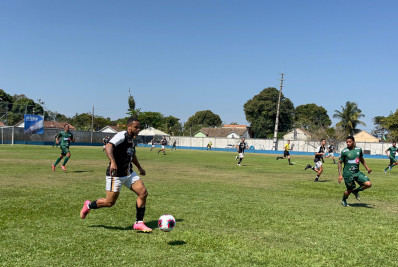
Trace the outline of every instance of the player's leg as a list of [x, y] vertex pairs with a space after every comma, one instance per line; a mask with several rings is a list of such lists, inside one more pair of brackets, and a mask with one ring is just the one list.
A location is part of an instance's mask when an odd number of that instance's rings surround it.
[[316, 175], [315, 181], [319, 181], [319, 177], [320, 177], [323, 171], [323, 166], [320, 166], [317, 172], [317, 177]]
[[106, 191], [106, 196], [105, 198], [97, 199], [97, 200], [90, 203], [89, 208], [92, 209], [90, 208], [96, 209], [104, 207], [111, 207], [115, 205], [117, 200], [120, 193], [121, 192], [118, 192]]
[[240, 166], [240, 164], [242, 161], [244, 157], [244, 153], [239, 153], [239, 160], [237, 165]]
[[[96, 209], [104, 207], [110, 207], [114, 206], [118, 198], [120, 191], [122, 183], [122, 179], [125, 177], [119, 178], [121, 177], [116, 177], [106, 176], [106, 196], [105, 198], [101, 198], [91, 202], [88, 200], [85, 201], [82, 209], [80, 213], [81, 218], [84, 219], [91, 209]], [[124, 178], [127, 179], [127, 177]]]
[[289, 153], [288, 157], [288, 161], [289, 165], [293, 165], [290, 160], [291, 160], [290, 155]]
[[348, 177], [344, 177], [344, 181], [346, 186], [346, 190], [343, 195], [342, 201], [342, 205], [345, 207], [349, 207], [348, 203], [347, 205], [347, 200], [352, 191], [355, 189], [355, 183], [353, 175]]
[[318, 182], [319, 180], [319, 178], [323, 171], [322, 162], [323, 161], [318, 161], [317, 163], [316, 161], [315, 167], [312, 169], [316, 172], [317, 172], [316, 178], [315, 178], [314, 182]]
[[86, 200], [84, 203], [82, 210], [81, 208], [80, 216], [82, 219], [86, 219], [85, 218], [89, 212], [93, 209], [98, 209], [104, 207], [113, 207], [116, 202], [118, 198], [120, 192], [114, 192], [106, 190], [106, 198], [97, 199], [97, 200], [90, 202], [90, 200]]
[[146, 201], [148, 194], [148, 192], [144, 184], [140, 178], [133, 171], [132, 178], [132, 182], [133, 182], [130, 188], [131, 190], [137, 194], [136, 209], [136, 222], [135, 222], [133, 227], [135, 230], [139, 230], [145, 232], [149, 232], [153, 230], [144, 224], [144, 218], [146, 205]]
[[55, 168], [56, 166], [62, 159], [66, 154], [62, 153], [64, 152], [62, 150], [59, 159], [58, 157], [56, 161], [52, 166], [52, 170], [55, 171]]
[[393, 167], [397, 165], [397, 162], [395, 158], [391, 157], [390, 159], [390, 163], [389, 167], [390, 171], [391, 171]]
[[307, 164], [307, 165], [304, 170], [306, 170], [310, 168], [313, 169], [314, 167], [313, 168], [311, 164]]
[[71, 156], [71, 154], [69, 150], [68, 151], [66, 154], [66, 156], [64, 161], [62, 165], [64, 168], [66, 164], [67, 163]]
[[371, 182], [368, 177], [364, 174], [360, 172], [359, 172], [357, 177], [356, 180], [359, 185], [360, 186], [352, 191], [355, 196], [357, 200], [360, 200], [359, 192], [369, 188], [372, 186]]

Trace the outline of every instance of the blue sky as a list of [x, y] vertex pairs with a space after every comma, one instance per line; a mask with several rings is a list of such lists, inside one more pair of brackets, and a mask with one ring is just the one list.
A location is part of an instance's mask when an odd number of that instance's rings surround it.
[[129, 87], [141, 111], [155, 111], [178, 117], [183, 122], [197, 111], [209, 109], [218, 114], [224, 122], [247, 124], [242, 105], [266, 87], [279, 87], [280, 72], [285, 72], [284, 95], [292, 100], [295, 106], [313, 102], [326, 108], [330, 117], [348, 101], [356, 101], [366, 116], [363, 120], [368, 124], [362, 128], [370, 131], [373, 127], [372, 118], [378, 115], [386, 116], [397, 109], [398, 45], [398, 1], [369, 1], [365, 0], [335, 1], [156, 1], [86, 1], [0, 0], [0, 87], [10, 94], [24, 94], [35, 100], [42, 99], [48, 109], [71, 116], [77, 113], [89, 112], [94, 105], [96, 114], [114, 119], [124, 117], [128, 107], [127, 100]]

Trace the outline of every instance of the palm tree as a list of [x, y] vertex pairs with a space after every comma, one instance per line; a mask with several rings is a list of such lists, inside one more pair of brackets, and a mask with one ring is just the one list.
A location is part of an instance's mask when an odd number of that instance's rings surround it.
[[366, 116], [362, 113], [361, 109], [359, 109], [357, 104], [354, 102], [347, 101], [345, 105], [345, 107], [341, 106], [342, 110], [340, 111], [335, 109], [335, 113], [332, 118], [336, 118], [341, 120], [336, 125], [341, 127], [346, 131], [347, 135], [351, 135], [358, 132], [357, 126], [360, 124], [361, 125], [366, 126], [366, 124], [358, 119]]

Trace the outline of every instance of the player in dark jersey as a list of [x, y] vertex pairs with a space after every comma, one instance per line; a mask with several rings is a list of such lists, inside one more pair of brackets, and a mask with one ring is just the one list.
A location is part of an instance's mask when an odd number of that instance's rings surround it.
[[391, 172], [392, 167], [396, 166], [398, 163], [395, 157], [396, 157], [397, 149], [396, 145], [396, 141], [393, 141], [392, 146], [388, 148], [385, 152], [389, 158], [390, 162], [388, 166], [384, 169], [384, 172], [387, 173], [387, 169], [389, 169]]
[[129, 118], [127, 121], [127, 131], [123, 131], [116, 134], [109, 142], [106, 146], [106, 153], [110, 161], [106, 173], [106, 198], [97, 199], [96, 201], [90, 202], [90, 200], [86, 200], [80, 213], [81, 218], [84, 219], [91, 210], [106, 207], [112, 207], [117, 201], [122, 185], [124, 185], [137, 194], [136, 209], [136, 221], [133, 226], [133, 229], [145, 232], [150, 232], [153, 230], [146, 226], [143, 221], [145, 210], [146, 201], [148, 194], [146, 187], [140, 178], [132, 168], [132, 163], [137, 167], [141, 175], [146, 175], [145, 171], [141, 166], [136, 156], [135, 144], [134, 140], [138, 134], [141, 126], [137, 118]]
[[152, 149], [155, 148], [156, 144], [155, 138], [154, 137], [151, 141], [151, 147], [150, 151], [154, 150]]
[[69, 124], [65, 124], [64, 127], [64, 131], [59, 133], [58, 134], [56, 138], [56, 144], [60, 144], [61, 154], [60, 156], [52, 166], [52, 170], [55, 171], [56, 166], [61, 160], [64, 156], [66, 156], [63, 163], [61, 167], [63, 171], [67, 171], [66, 170], [65, 166], [71, 156], [71, 154], [69, 150], [70, 142], [75, 142], [75, 140], [72, 133], [70, 132], [69, 131]]
[[290, 160], [291, 160], [290, 156], [290, 152], [289, 152], [291, 148], [290, 147], [290, 140], [288, 140], [284, 147], [284, 153], [283, 157], [277, 157], [276, 160], [288, 158], [289, 165], [293, 165]]
[[103, 139], [103, 150], [104, 152], [107, 143], [109, 142], [110, 138], [109, 136], [105, 136]]
[[317, 174], [315, 179], [314, 182], [319, 182], [319, 178], [323, 171], [322, 162], [323, 157], [327, 157], [329, 156], [325, 156], [326, 152], [326, 148], [325, 147], [326, 141], [325, 139], [321, 139], [320, 146], [317, 147], [314, 159], [315, 165], [313, 168], [309, 163], [305, 168], [306, 171], [309, 167], [310, 168], [316, 172]]
[[174, 150], [172, 149], [176, 150], [176, 140], [174, 140], [172, 146], [171, 150]]
[[167, 146], [167, 141], [165, 136], [164, 136], [161, 141], [161, 150], [158, 151], [158, 153], [162, 151], [164, 155], [166, 155], [165, 148], [166, 144]]
[[[340, 155], [338, 166], [338, 171], [339, 175], [338, 182], [340, 183], [344, 179], [346, 190], [343, 195], [342, 204], [345, 208], [349, 206], [346, 201], [351, 193], [353, 193], [358, 201], [360, 199], [359, 192], [371, 187], [372, 185], [370, 180], [366, 175], [359, 171], [359, 164], [361, 163], [366, 169], [369, 174], [373, 171], [367, 166], [363, 157], [363, 152], [361, 148], [356, 147], [355, 140], [353, 136], [347, 136], [346, 141], [347, 147], [343, 149]], [[355, 182], [359, 184], [359, 187], [355, 189], [356, 185]], [[342, 173], [342, 163], [344, 163], [344, 168]]]
[[238, 164], [236, 165], [240, 166], [240, 164], [242, 161], [244, 157], [244, 153], [245, 149], [248, 149], [248, 146], [246, 142], [245, 143], [245, 138], [243, 137], [240, 142], [236, 147], [238, 151], [239, 155], [235, 157], [235, 161], [236, 160], [239, 158]]
[[334, 146], [334, 142], [330, 142], [330, 145], [327, 147], [328, 151], [328, 157], [331, 157], [334, 163], [335, 165], [336, 163], [334, 155], [334, 151], [335, 147]]

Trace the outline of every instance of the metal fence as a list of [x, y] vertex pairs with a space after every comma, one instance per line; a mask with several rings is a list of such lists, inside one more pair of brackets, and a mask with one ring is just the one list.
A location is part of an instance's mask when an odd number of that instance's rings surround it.
[[[1, 144], [12, 144], [12, 140], [16, 144], [38, 144], [47, 145], [54, 144], [55, 140], [55, 135], [64, 130], [61, 129], [49, 129], [45, 128], [43, 135], [35, 134], [26, 134], [23, 128], [17, 127], [0, 127], [1, 140]], [[77, 145], [101, 145], [104, 137], [107, 136], [111, 137], [115, 134], [109, 133], [98, 132], [82, 131], [71, 131], [73, 134]]]
[[[15, 127], [0, 127], [1, 144], [11, 144], [13, 139], [15, 144], [34, 144], [51, 145], [54, 143], [56, 134], [64, 130], [58, 129], [44, 129], [44, 135], [30, 134], [25, 134], [23, 128]], [[234, 138], [187, 137], [187, 136], [168, 136], [169, 145], [176, 141], [177, 146], [182, 147], [196, 149], [206, 149], [210, 141], [213, 149], [231, 149], [235, 150], [236, 145], [239, 143], [240, 139]], [[76, 139], [75, 145], [101, 145], [104, 137], [107, 136], [113, 137], [114, 134], [110, 133], [83, 131], [71, 131]], [[362, 148], [365, 154], [376, 155], [384, 155], [386, 149], [392, 145], [391, 143], [359, 143], [358, 141], [357, 146]], [[313, 153], [319, 145], [319, 141], [307, 141], [291, 140], [290, 144], [293, 152], [304, 152]], [[251, 151], [272, 151], [273, 143], [272, 139], [251, 139], [245, 139]], [[346, 145], [345, 142], [334, 142], [335, 150], [338, 154]], [[148, 144], [153, 137], [148, 137], [144, 138], [138, 137], [137, 140], [139, 144]], [[282, 151], [287, 140], [277, 140], [277, 150]]]

